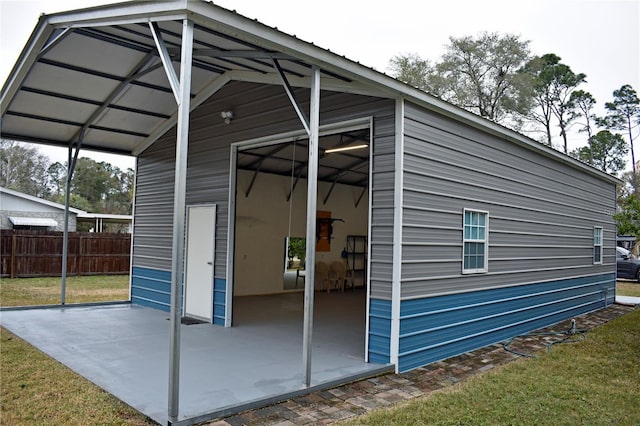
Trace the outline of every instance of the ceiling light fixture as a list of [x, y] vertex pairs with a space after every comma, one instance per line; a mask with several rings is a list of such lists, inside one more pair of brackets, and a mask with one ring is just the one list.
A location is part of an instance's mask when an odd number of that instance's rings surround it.
[[366, 144], [361, 144], [357, 145], [351, 145], [340, 147], [336, 147], [325, 150], [324, 153], [326, 154], [339, 152], [353, 150], [366, 148], [370, 145]]

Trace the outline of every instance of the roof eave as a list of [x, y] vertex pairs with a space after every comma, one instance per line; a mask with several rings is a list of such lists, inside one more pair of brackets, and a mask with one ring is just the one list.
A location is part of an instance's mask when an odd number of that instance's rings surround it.
[[[37, 197], [7, 188], [3, 187], [0, 187], [0, 193], [3, 193], [34, 202], [61, 210], [65, 210], [65, 206], [51, 201], [42, 199]], [[71, 207], [70, 206], [69, 211], [75, 214], [86, 214], [86, 212], [82, 210]]]

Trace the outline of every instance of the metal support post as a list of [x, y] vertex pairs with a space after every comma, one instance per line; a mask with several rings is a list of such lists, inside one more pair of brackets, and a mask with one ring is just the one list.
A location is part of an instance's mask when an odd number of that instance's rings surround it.
[[193, 21], [183, 20], [178, 111], [175, 174], [173, 220], [171, 284], [170, 331], [168, 394], [168, 416], [170, 424], [177, 422], [179, 411], [180, 352], [180, 333], [182, 305], [182, 282], [184, 267], [184, 252], [186, 189], [187, 163], [189, 128], [190, 98], [193, 37]]
[[317, 191], [318, 162], [319, 150], [319, 113], [320, 91], [320, 71], [315, 65], [312, 70], [310, 105], [310, 116], [308, 157], [309, 157], [307, 174], [308, 182], [306, 235], [306, 273], [304, 297], [303, 354], [303, 369], [304, 383], [308, 388], [311, 383], [312, 333], [313, 329], [313, 319], [315, 259], [316, 225]]
[[72, 143], [69, 145], [68, 152], [67, 173], [65, 191], [65, 200], [64, 221], [62, 254], [61, 275], [61, 305], [66, 305], [66, 291], [67, 269], [68, 258], [69, 220], [71, 183], [77, 160], [84, 136], [84, 129], [79, 134], [75, 152], [72, 157], [73, 147]]

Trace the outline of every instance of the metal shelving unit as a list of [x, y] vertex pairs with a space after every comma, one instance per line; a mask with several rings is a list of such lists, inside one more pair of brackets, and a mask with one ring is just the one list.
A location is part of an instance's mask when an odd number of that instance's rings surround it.
[[367, 266], [368, 250], [367, 235], [346, 235], [347, 242], [346, 246], [347, 254], [347, 269], [353, 278], [354, 282], [354, 286], [365, 286], [367, 281]]

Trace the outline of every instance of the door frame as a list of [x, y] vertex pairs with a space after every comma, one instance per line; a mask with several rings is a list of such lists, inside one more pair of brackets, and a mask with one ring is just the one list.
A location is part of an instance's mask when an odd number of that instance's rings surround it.
[[197, 208], [213, 208], [213, 232], [211, 244], [212, 244], [211, 275], [208, 285], [210, 289], [210, 296], [209, 300], [210, 304], [210, 311], [207, 318], [196, 318], [199, 319], [204, 319], [210, 323], [213, 323], [214, 317], [214, 303], [213, 299], [214, 295], [215, 264], [216, 234], [217, 205], [213, 203], [204, 203], [202, 204], [192, 204], [186, 206], [185, 240], [184, 261], [184, 273], [182, 313], [182, 317], [187, 314], [187, 297], [189, 277], [188, 258], [190, 232], [190, 219], [191, 210]]
[[[233, 143], [230, 146], [229, 193], [228, 206], [226, 279], [225, 327], [232, 327], [234, 279], [234, 267], [235, 245], [236, 213], [237, 169], [237, 156], [239, 151], [259, 147], [291, 142], [308, 137], [307, 133], [303, 130], [295, 130]], [[370, 148], [369, 157], [369, 183], [372, 179], [373, 137], [373, 115], [319, 126], [319, 137], [352, 130], [369, 129]], [[367, 292], [366, 297], [367, 304], [365, 338], [365, 361], [367, 361], [368, 343], [370, 286], [366, 283]], [[367, 191], [369, 196], [368, 211], [368, 236], [371, 232], [371, 183]], [[366, 266], [369, 270], [370, 255]], [[371, 274], [367, 273], [368, 281]]]

